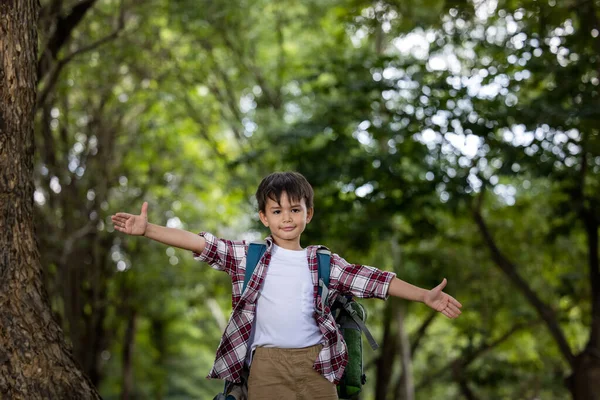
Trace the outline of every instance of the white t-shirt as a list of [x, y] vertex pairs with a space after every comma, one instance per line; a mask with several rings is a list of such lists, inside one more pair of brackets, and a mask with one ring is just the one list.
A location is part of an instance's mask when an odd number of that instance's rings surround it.
[[263, 286], [257, 300], [257, 304], [253, 339], [251, 349], [261, 346], [283, 348], [302, 348], [312, 346], [322, 342], [322, 334], [313, 316], [315, 308], [314, 303], [313, 285], [308, 263], [306, 250], [295, 251], [286, 249], [273, 245], [272, 255]]

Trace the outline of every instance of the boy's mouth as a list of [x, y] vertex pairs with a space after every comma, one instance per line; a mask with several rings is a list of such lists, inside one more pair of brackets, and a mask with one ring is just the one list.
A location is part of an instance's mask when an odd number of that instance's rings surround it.
[[291, 231], [295, 229], [295, 227], [283, 227], [282, 230], [285, 231]]

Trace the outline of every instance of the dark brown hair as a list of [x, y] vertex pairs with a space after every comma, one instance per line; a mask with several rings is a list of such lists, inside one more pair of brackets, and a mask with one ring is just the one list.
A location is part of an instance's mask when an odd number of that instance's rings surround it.
[[312, 187], [303, 175], [297, 172], [276, 172], [269, 175], [262, 180], [257, 190], [256, 195], [259, 211], [265, 212], [266, 203], [268, 198], [280, 203], [282, 193], [286, 192], [290, 201], [299, 201], [304, 198], [307, 209], [313, 208], [313, 199], [314, 193]]

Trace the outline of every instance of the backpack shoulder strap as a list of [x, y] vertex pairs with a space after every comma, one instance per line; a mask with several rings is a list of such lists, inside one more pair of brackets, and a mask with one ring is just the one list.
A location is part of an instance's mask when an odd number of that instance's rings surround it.
[[266, 246], [265, 242], [254, 242], [249, 244], [246, 260], [246, 267], [243, 286], [242, 293], [244, 292], [251, 277], [258, 263], [262, 257], [266, 250]]
[[329, 285], [330, 275], [331, 252], [325, 248], [317, 250], [318, 266], [318, 271], [319, 287], [318, 292], [320, 296], [322, 293], [322, 288], [321, 281], [326, 289]]
[[[318, 292], [321, 297], [322, 306], [321, 310], [324, 310], [328, 299], [328, 288], [330, 276], [331, 252], [325, 249], [320, 249], [317, 251], [318, 261], [318, 269], [319, 285]], [[358, 327], [364, 334], [373, 350], [377, 350], [379, 346], [362, 319], [358, 316], [357, 312], [351, 307], [352, 298], [347, 298], [344, 296], [338, 296], [336, 299], [340, 302], [348, 314], [355, 322]]]
[[[366, 319], [365, 311], [363, 306], [351, 299], [349, 299], [341, 295], [338, 299], [342, 305], [343, 309], [345, 310], [348, 315], [354, 322], [366, 337], [369, 344], [373, 350], [377, 350], [379, 347], [376, 341], [371, 333], [367, 327], [365, 323]], [[357, 311], [353, 308], [353, 304], [354, 304], [362, 309], [364, 320], [358, 315]]]
[[321, 299], [321, 311], [316, 310], [321, 313], [324, 313], [325, 307], [327, 303], [329, 291], [328, 288], [330, 278], [330, 274], [331, 252], [326, 249], [317, 249], [318, 271], [318, 293]]

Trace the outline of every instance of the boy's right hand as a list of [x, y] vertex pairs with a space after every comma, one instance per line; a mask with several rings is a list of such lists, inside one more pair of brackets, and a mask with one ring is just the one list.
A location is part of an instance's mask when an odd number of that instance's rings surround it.
[[118, 213], [111, 216], [114, 228], [119, 231], [131, 235], [144, 235], [146, 231], [148, 224], [147, 213], [148, 205], [147, 201], [142, 204], [141, 215], [134, 215], [126, 213]]

